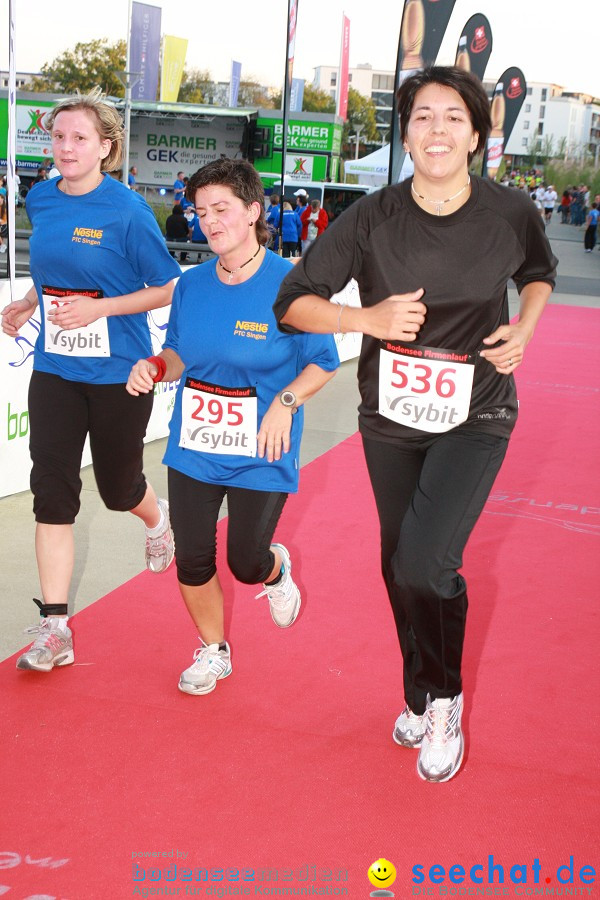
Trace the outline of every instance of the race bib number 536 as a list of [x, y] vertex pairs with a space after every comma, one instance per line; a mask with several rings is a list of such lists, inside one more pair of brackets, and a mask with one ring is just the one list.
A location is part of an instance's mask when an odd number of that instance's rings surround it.
[[474, 368], [472, 356], [438, 348], [397, 346], [384, 341], [380, 353], [379, 390], [379, 413], [389, 419], [405, 426], [427, 432], [439, 433], [448, 431], [465, 421], [469, 414]]
[[257, 399], [256, 390], [251, 387], [225, 387], [187, 377], [182, 395], [182, 421], [179, 446], [207, 453], [238, 455], [255, 457], [257, 444]]

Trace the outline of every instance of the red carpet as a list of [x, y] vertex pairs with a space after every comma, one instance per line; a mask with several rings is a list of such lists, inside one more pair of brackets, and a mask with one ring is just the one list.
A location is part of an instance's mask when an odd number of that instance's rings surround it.
[[12, 658], [1, 665], [3, 774], [1, 794], [0, 893], [10, 900], [164, 896], [369, 896], [368, 866], [382, 856], [396, 866], [395, 897], [479, 895], [599, 895], [597, 870], [599, 712], [596, 686], [598, 634], [597, 363], [600, 315], [596, 310], [550, 307], [518, 375], [522, 414], [504, 467], [464, 560], [471, 598], [465, 661], [467, 756], [460, 775], [445, 785], [427, 785], [415, 775], [416, 753], [394, 745], [391, 726], [402, 708], [400, 656], [379, 573], [375, 512], [356, 435], [304, 469], [300, 495], [289, 502], [277, 536], [291, 548], [305, 602], [300, 619], [291, 631], [278, 631], [254, 590], [223, 574], [234, 671], [210, 696], [192, 698], [177, 691], [178, 673], [189, 664], [196, 643], [171, 572], [164, 576], [140, 575], [75, 617], [76, 665], [47, 674], [17, 672]]

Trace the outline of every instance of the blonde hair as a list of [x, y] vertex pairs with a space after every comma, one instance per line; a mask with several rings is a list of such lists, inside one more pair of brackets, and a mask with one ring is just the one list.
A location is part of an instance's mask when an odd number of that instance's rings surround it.
[[90, 113], [94, 119], [97, 132], [101, 140], [110, 140], [111, 146], [109, 153], [101, 162], [101, 171], [113, 172], [121, 166], [123, 155], [124, 129], [121, 117], [115, 107], [105, 102], [101, 88], [97, 87], [84, 95], [78, 91], [76, 95], [59, 102], [46, 117], [45, 125], [49, 132], [52, 132], [56, 118], [60, 112], [81, 110]]

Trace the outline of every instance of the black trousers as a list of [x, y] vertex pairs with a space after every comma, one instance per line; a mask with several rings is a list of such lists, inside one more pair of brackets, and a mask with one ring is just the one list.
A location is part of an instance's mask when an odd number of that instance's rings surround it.
[[380, 520], [382, 571], [393, 611], [404, 664], [404, 688], [406, 702], [416, 714], [424, 714], [427, 694], [433, 699], [455, 696], [462, 691], [461, 666], [468, 600], [465, 580], [457, 570], [461, 567], [464, 548], [483, 508], [506, 453], [508, 439], [456, 428], [447, 433], [428, 436], [421, 441], [394, 444], [363, 438], [365, 456]]
[[45, 524], [72, 524], [79, 510], [81, 485], [80, 473], [82, 453], [89, 432], [94, 473], [101, 498], [110, 510], [130, 511], [143, 500], [147, 486], [143, 471], [143, 441], [153, 405], [153, 393], [133, 397], [126, 390], [124, 384], [92, 384], [70, 381], [49, 373], [33, 371], [29, 388], [30, 450], [33, 465], [30, 480], [36, 521]]
[[595, 246], [596, 242], [597, 225], [589, 225], [586, 230], [584, 237], [584, 245], [585, 249], [593, 250]]
[[202, 482], [169, 467], [168, 473], [170, 516], [175, 542], [175, 554], [178, 578], [183, 585], [198, 586], [208, 583], [216, 572], [216, 529], [220, 507], [226, 495], [228, 504], [227, 558], [229, 567], [236, 578], [243, 583], [256, 584], [267, 581], [276, 560], [270, 549], [274, 532], [288, 496], [284, 493], [252, 490]]

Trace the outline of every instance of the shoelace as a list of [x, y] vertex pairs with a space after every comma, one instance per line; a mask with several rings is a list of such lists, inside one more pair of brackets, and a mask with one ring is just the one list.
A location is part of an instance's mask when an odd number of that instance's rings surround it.
[[221, 668], [225, 669], [227, 665], [226, 661], [222, 658], [218, 652], [214, 654], [210, 652], [208, 646], [204, 646], [194, 650], [194, 662], [191, 668], [198, 674], [202, 674], [209, 671], [212, 663], [213, 671]]
[[[52, 630], [49, 622], [45, 621], [39, 624], [27, 627], [23, 632], [27, 634], [37, 634], [39, 635], [34, 642], [31, 649], [42, 649], [48, 647], [58, 649], [61, 643], [61, 639], [56, 630]], [[61, 636], [66, 637], [66, 635]]]
[[454, 703], [453, 706], [436, 708], [432, 705], [426, 710], [427, 722], [427, 735], [429, 739], [431, 747], [438, 748], [442, 747], [456, 736], [456, 725], [459, 708], [458, 703]]
[[405, 710], [407, 723], [410, 725], [418, 726], [422, 724], [424, 716], [415, 714], [410, 707], [406, 706]]
[[287, 589], [287, 575], [284, 575], [282, 579], [277, 585], [265, 586], [265, 589], [255, 596], [255, 599], [259, 599], [266, 595], [268, 597], [269, 601], [275, 608], [282, 609], [284, 608], [289, 599]]
[[154, 538], [147, 536], [147, 551], [150, 556], [161, 556], [164, 550], [166, 549], [169, 542], [169, 533], [167, 528], [165, 531], [158, 536]]

